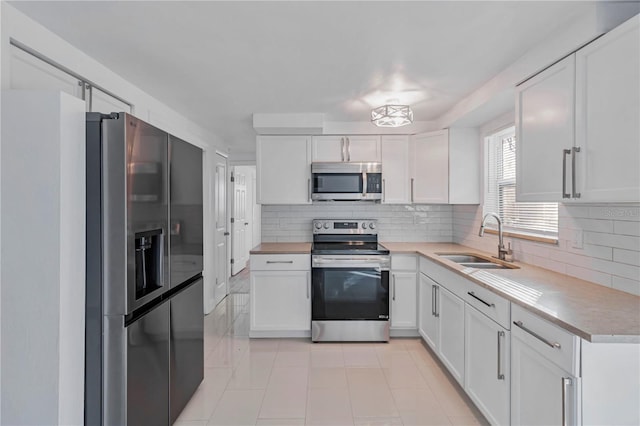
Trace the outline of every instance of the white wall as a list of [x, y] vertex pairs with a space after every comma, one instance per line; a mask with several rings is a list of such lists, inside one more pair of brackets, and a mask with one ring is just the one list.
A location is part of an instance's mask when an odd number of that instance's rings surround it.
[[[89, 56], [6, 3], [2, 2], [0, 50], [1, 63], [0, 86], [4, 89], [10, 88], [10, 40], [13, 39], [27, 46], [42, 55], [71, 70], [86, 79], [126, 100], [134, 106], [132, 114], [168, 132], [213, 154], [216, 150], [226, 154], [229, 150], [227, 144], [216, 135], [192, 122], [186, 117], [129, 82]], [[204, 247], [204, 276], [205, 300], [209, 300], [215, 280], [214, 264], [215, 242], [210, 238], [205, 238]], [[204, 155], [208, 162], [204, 164], [203, 177], [205, 211], [215, 201], [210, 197], [209, 186], [215, 155]], [[204, 223], [204, 235], [211, 235], [214, 228], [210, 215], [206, 215]]]
[[83, 423], [84, 379], [85, 259], [85, 106], [83, 101], [59, 92], [19, 92], [3, 93], [2, 172], [2, 293], [2, 365], [1, 399], [3, 424], [49, 424], [79, 425]]

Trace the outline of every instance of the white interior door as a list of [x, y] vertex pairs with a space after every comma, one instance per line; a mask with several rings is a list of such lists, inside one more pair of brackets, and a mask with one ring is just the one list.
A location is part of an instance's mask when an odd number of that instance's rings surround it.
[[252, 202], [253, 206], [252, 221], [252, 239], [251, 248], [255, 247], [261, 243], [261, 205], [257, 203], [257, 172], [255, 167], [252, 174], [252, 183], [253, 193]]
[[227, 219], [226, 185], [227, 173], [227, 159], [216, 153], [215, 170], [215, 180], [214, 184], [215, 200], [214, 212], [215, 226], [215, 276], [216, 274], [215, 282], [214, 297], [216, 305], [228, 294], [227, 253], [228, 244]]
[[247, 195], [246, 174], [243, 168], [235, 166], [233, 176], [234, 176], [233, 187], [233, 214], [231, 226], [232, 228], [232, 275], [236, 274], [246, 267], [247, 260], [246, 237], [246, 229], [248, 225], [247, 216]]

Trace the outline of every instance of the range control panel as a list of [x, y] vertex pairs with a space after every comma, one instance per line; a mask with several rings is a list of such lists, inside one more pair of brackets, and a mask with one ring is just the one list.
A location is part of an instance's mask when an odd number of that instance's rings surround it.
[[313, 233], [316, 234], [377, 234], [377, 220], [371, 219], [314, 219], [312, 223]]

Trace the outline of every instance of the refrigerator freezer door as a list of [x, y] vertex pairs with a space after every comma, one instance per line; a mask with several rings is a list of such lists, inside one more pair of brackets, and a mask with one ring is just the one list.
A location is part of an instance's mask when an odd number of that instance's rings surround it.
[[131, 324], [127, 328], [127, 424], [157, 426], [169, 425], [169, 373], [169, 349], [170, 345], [169, 330], [169, 302], [164, 302]]
[[203, 379], [204, 358], [203, 335], [203, 280], [200, 278], [172, 297], [170, 303], [171, 314], [170, 319], [171, 350], [170, 361], [171, 365], [170, 396], [170, 419], [173, 424], [196, 390]]
[[170, 263], [170, 287], [173, 288], [201, 273], [203, 269], [203, 179], [202, 150], [173, 136], [169, 136], [170, 202], [170, 248], [171, 252]]

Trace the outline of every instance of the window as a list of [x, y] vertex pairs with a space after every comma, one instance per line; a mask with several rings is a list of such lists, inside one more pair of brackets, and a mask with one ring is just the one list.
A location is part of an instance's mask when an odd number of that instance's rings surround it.
[[[558, 203], [550, 203], [516, 202], [516, 148], [515, 127], [510, 127], [489, 136], [485, 139], [486, 181], [483, 214], [493, 212], [498, 214], [502, 221], [504, 231], [523, 236], [527, 235], [557, 239], [558, 229]], [[494, 223], [489, 222], [493, 228], [498, 228]], [[544, 173], [543, 167], [540, 173]]]

